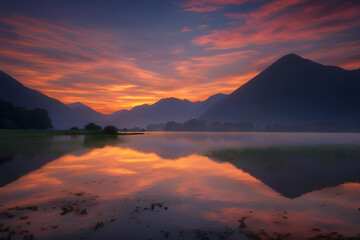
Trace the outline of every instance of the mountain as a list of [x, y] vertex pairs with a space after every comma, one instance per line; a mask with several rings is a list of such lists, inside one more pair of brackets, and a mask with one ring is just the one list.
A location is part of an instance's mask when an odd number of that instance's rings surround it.
[[1, 71], [0, 72], [0, 99], [10, 102], [15, 106], [20, 107], [24, 107], [29, 109], [38, 108], [42, 108], [47, 110], [52, 120], [53, 125], [61, 127], [66, 120], [66, 116], [71, 115], [71, 110], [66, 105], [59, 101], [53, 98], [51, 98], [35, 90], [26, 87], [12, 77]]
[[196, 118], [202, 115], [207, 110], [217, 102], [223, 99], [227, 95], [219, 93], [210, 97], [204, 101], [191, 102], [191, 101], [185, 99], [183, 100], [176, 98], [166, 98], [162, 99], [155, 103], [151, 105], [146, 104], [135, 107], [129, 110], [121, 110], [110, 114], [110, 122], [116, 124], [116, 126], [129, 127], [145, 127], [149, 124], [156, 123], [172, 121], [183, 122], [193, 118]]
[[35, 90], [26, 87], [12, 77], [1, 71], [0, 72], [0, 98], [10, 102], [16, 106], [28, 108], [32, 108], [37, 107], [46, 109], [50, 112], [65, 112], [69, 110], [68, 107], [61, 102], [53, 98], [51, 98]]
[[74, 103], [66, 104], [69, 108], [74, 109], [86, 109], [90, 111], [94, 111], [95, 113], [95, 110], [94, 110], [88, 106], [80, 102], [76, 102]]
[[325, 66], [303, 58], [295, 54], [290, 54], [281, 58], [274, 63], [258, 75], [216, 104], [200, 117], [201, 120], [232, 122], [244, 122], [249, 121], [260, 125], [265, 124], [288, 124], [312, 122], [323, 120], [338, 122], [355, 122], [360, 120], [360, 70], [345, 70], [341, 68], [332, 66]]
[[[105, 114], [100, 113], [94, 110], [88, 106], [80, 102], [74, 102], [76, 103], [71, 103], [66, 105], [74, 112], [76, 112], [76, 115], [82, 119], [86, 119], [86, 123], [87, 123], [91, 120], [94, 122], [96, 122], [102, 125], [106, 124], [108, 120], [108, 116]], [[83, 127], [82, 125], [78, 127]]]
[[35, 90], [28, 88], [4, 72], [0, 71], [0, 99], [10, 102], [15, 106], [20, 107], [24, 107], [28, 109], [39, 108], [45, 109], [49, 112], [49, 116], [51, 117], [54, 128], [61, 129], [68, 129], [73, 126], [83, 127], [86, 124], [91, 120], [97, 122], [101, 123], [105, 122], [103, 114], [98, 113], [89, 108], [74, 108], [68, 106], [56, 99], [47, 96]]
[[0, 70], [0, 99], [10, 102], [15, 106], [20, 107], [24, 107], [29, 109], [40, 108], [46, 109], [51, 117], [54, 128], [59, 129], [68, 129], [74, 126], [81, 128], [86, 124], [90, 122], [94, 122], [103, 126], [109, 124], [115, 125], [120, 128], [129, 127], [145, 127], [149, 124], [170, 121], [176, 121], [180, 122], [199, 117], [215, 103], [223, 99], [226, 95], [220, 93], [210, 97], [204, 101], [193, 102], [186, 100], [182, 100], [175, 98], [168, 98], [162, 99], [151, 105], [146, 104], [134, 107], [130, 110], [121, 110], [109, 115], [102, 114], [79, 102], [69, 104], [65, 104], [56, 99], [47, 96], [37, 91], [24, 86], [15, 79]]

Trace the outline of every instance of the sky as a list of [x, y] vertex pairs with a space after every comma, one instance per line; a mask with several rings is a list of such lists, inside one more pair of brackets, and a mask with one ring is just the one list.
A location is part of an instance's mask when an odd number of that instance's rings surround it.
[[2, 0], [0, 11], [0, 69], [27, 86], [66, 103], [81, 102], [102, 113], [109, 113], [122, 109], [128, 109], [141, 104], [151, 104], [162, 98], [173, 97], [193, 101], [204, 100], [211, 95], [218, 93], [230, 93], [255, 76], [280, 57], [289, 53], [294, 53], [325, 65], [335, 65], [347, 69], [360, 69], [360, 0], [120, 0], [79, 0], [75, 1], [59, 0], [46, 1], [40, 0]]

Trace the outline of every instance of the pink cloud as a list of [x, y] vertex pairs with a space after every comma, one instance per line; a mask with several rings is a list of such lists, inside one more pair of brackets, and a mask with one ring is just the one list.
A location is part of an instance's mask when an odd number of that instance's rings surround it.
[[199, 25], [198, 24], [197, 29], [201, 30], [200, 29], [208, 28], [208, 25], [204, 24], [203, 25]]
[[225, 16], [235, 19], [241, 18], [246, 22], [242, 24], [239, 22], [238, 26], [228, 29], [215, 30], [210, 34], [197, 37], [192, 41], [196, 45], [203, 45], [213, 49], [227, 49], [244, 47], [255, 44], [259, 45], [271, 43], [278, 43], [290, 41], [309, 40], [316, 40], [321, 39], [339, 31], [360, 25], [360, 20], [359, 16], [360, 8], [360, 4], [355, 3], [343, 5], [341, 11], [337, 8], [331, 8], [327, 9], [325, 4], [321, 2], [316, 3], [303, 0], [277, 0], [264, 5], [253, 12], [238, 14], [228, 14]]
[[182, 32], [194, 31], [192, 30], [195, 30], [189, 27], [183, 27], [182, 30]]
[[248, 0], [187, 0], [183, 5], [185, 11], [204, 12], [210, 12], [215, 11], [225, 6], [226, 5], [234, 5], [243, 3], [247, 1]]

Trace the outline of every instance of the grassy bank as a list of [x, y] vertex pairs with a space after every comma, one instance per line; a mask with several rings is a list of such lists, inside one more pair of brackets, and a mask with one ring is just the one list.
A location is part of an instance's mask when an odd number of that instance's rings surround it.
[[[22, 138], [43, 137], [47, 136], [68, 135], [80, 135], [101, 136], [109, 136], [109, 135], [100, 130], [48, 130], [26, 129], [0, 129], [0, 139], [17, 138]], [[139, 132], [119, 132], [118, 135], [134, 135], [143, 134], [145, 133]]]

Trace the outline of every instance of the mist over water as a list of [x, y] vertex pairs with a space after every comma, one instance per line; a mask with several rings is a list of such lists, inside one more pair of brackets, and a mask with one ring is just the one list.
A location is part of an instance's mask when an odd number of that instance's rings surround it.
[[[0, 237], [6, 237], [10, 231], [16, 232], [13, 239], [20, 239], [31, 234], [37, 239], [252, 239], [256, 236], [267, 239], [281, 235], [280, 239], [306, 239], [321, 234], [337, 233], [349, 237], [360, 235], [360, 204], [360, 159], [358, 154], [360, 150], [360, 134], [322, 133], [191, 133], [159, 132], [136, 136], [126, 136], [117, 138], [61, 137], [25, 139], [20, 141], [1, 140], [0, 172], [2, 177], [0, 192], [0, 221], [2, 230], [9, 227], [9, 231], [0, 232]], [[229, 149], [251, 149], [251, 155], [226, 155], [206, 154]], [[296, 160], [291, 153], [300, 148], [304, 157]], [[328, 145], [336, 150], [326, 151]]]

